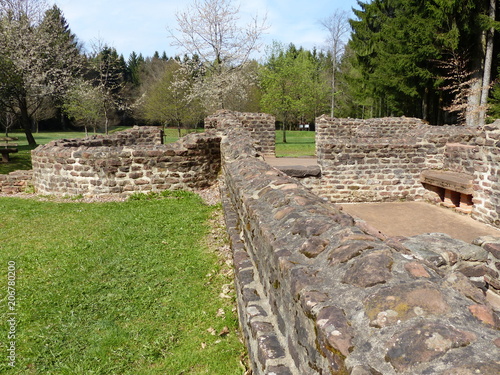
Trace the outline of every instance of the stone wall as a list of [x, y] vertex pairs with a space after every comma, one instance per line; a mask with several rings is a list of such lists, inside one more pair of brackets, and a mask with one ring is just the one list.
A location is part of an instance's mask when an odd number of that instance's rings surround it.
[[253, 138], [258, 142], [259, 149], [262, 155], [275, 156], [275, 119], [272, 115], [261, 113], [245, 113], [223, 110], [219, 110], [214, 115], [210, 116], [205, 119], [205, 129], [218, 129], [220, 130], [233, 128], [237, 127], [245, 129], [251, 133]]
[[0, 174], [0, 193], [7, 194], [14, 194], [24, 192], [32, 186], [33, 172], [32, 170], [18, 170], [7, 174]]
[[110, 136], [102, 136], [83, 139], [53, 141], [32, 151], [33, 177], [33, 185], [38, 193], [61, 195], [129, 194], [135, 192], [157, 191], [179, 189], [192, 190], [208, 186], [216, 180], [220, 167], [220, 138], [213, 132], [189, 135], [172, 144], [162, 144], [162, 129], [151, 127], [136, 127]]
[[316, 193], [335, 202], [366, 202], [389, 201], [404, 199], [421, 199], [426, 192], [419, 180], [422, 169], [443, 168], [446, 143], [452, 142], [470, 143], [475, 131], [466, 128], [449, 126], [437, 127], [427, 125], [417, 118], [385, 118], [364, 120], [338, 119], [322, 116], [316, 120], [316, 150], [319, 164], [322, 170], [321, 183], [311, 186]]
[[482, 247], [444, 237], [386, 238], [365, 225], [355, 223], [352, 218], [306, 189], [296, 180], [271, 167], [261, 160], [249, 134], [241, 131], [229, 131], [224, 134], [221, 142], [223, 175], [222, 195], [227, 225], [233, 251], [240, 319], [255, 374], [350, 374], [354, 375], [385, 374], [500, 374], [500, 320], [483, 291], [470, 281], [475, 268], [488, 264], [488, 256], [497, 251], [500, 245], [487, 244], [481, 240]]

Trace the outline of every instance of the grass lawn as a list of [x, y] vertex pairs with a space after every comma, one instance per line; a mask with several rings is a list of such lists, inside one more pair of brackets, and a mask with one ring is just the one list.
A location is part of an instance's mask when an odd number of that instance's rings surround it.
[[[232, 311], [234, 298], [220, 298], [220, 293], [232, 282], [226, 264], [208, 244], [209, 218], [220, 212], [220, 208], [206, 206], [197, 195], [189, 193], [171, 193], [173, 197], [108, 203], [46, 202], [13, 198], [0, 198], [0, 210], [3, 214], [0, 224], [0, 286], [2, 292], [0, 335], [0, 374], [132, 374], [136, 375], [159, 374], [242, 374], [238, 359], [245, 351], [237, 336], [237, 315]], [[7, 304], [9, 262], [15, 262], [15, 306]], [[8, 308], [13, 308], [16, 314], [15, 339], [9, 339]], [[15, 341], [16, 367], [10, 368], [7, 358], [9, 341]], [[229, 334], [219, 335], [227, 326]]]
[[315, 131], [286, 131], [286, 136], [287, 142], [283, 143], [283, 130], [276, 130], [276, 157], [290, 157], [313, 156], [315, 155]]

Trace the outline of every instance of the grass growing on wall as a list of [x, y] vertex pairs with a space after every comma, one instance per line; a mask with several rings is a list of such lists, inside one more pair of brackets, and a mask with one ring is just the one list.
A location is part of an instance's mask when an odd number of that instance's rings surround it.
[[[224, 285], [232, 282], [222, 270], [225, 266], [203, 240], [208, 234], [207, 220], [220, 208], [206, 206], [195, 194], [186, 193], [172, 195], [144, 197], [120, 203], [60, 203], [0, 197], [0, 212], [4, 213], [0, 227], [0, 286], [2, 293], [0, 335], [0, 373], [5, 374], [218, 374], [242, 374], [238, 360], [244, 349], [237, 336], [237, 316], [232, 310], [233, 300], [218, 297]], [[15, 262], [16, 325], [15, 329], [16, 367], [11, 369], [6, 360], [8, 333], [6, 297], [8, 262]]]

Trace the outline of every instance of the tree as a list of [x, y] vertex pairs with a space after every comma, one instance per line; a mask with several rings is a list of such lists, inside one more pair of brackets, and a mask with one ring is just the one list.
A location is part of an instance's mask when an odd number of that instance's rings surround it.
[[187, 54], [200, 60], [201, 67], [195, 69], [203, 74], [197, 74], [192, 93], [202, 99], [207, 109], [218, 109], [227, 108], [228, 95], [245, 95], [245, 90], [239, 90], [240, 87], [245, 85], [249, 79], [245, 74], [245, 67], [249, 61], [252, 53], [260, 48], [259, 39], [266, 28], [265, 20], [259, 21], [258, 17], [254, 17], [251, 22], [241, 27], [239, 8], [233, 5], [231, 0], [195, 0], [185, 11], [176, 13], [178, 26], [176, 30], [170, 30], [170, 36], [173, 46], [179, 47]]
[[496, 0], [489, 0], [488, 23], [491, 25], [488, 30], [485, 31], [486, 35], [486, 42], [483, 77], [482, 84], [482, 89], [480, 103], [479, 125], [481, 126], [485, 123], [487, 104], [488, 102], [489, 90], [491, 82], [491, 78], [493, 59], [494, 40], [495, 32], [496, 10]]
[[126, 75], [125, 79], [133, 85], [137, 87], [140, 83], [140, 73], [142, 66], [144, 63], [144, 59], [142, 55], [138, 55], [134, 52], [132, 52], [129, 57], [127, 66]]
[[10, 131], [15, 123], [15, 118], [13, 114], [9, 112], [5, 111], [2, 111], [1, 114], [0, 119], [0, 123], [4, 129], [5, 131], [5, 136], [8, 137]]
[[1, 105], [16, 116], [26, 135], [29, 145], [34, 146], [36, 142], [32, 134], [32, 120], [38, 110], [49, 100], [59, 101], [82, 66], [78, 46], [73, 35], [69, 30], [60, 10], [55, 6], [46, 10], [44, 2], [35, 0], [10, 0], [0, 2], [0, 68], [0, 97]]
[[331, 62], [331, 112], [330, 110], [331, 117], [334, 117], [335, 104], [336, 88], [337, 85], [336, 80], [336, 76], [339, 63], [345, 47], [345, 38], [350, 29], [348, 21], [348, 12], [337, 9], [334, 13], [321, 21], [321, 25], [325, 28], [328, 33], [327, 41], [327, 50], [328, 50]]
[[189, 72], [180, 64], [176, 60], [171, 60], [166, 67], [162, 76], [155, 84], [151, 86], [144, 96], [143, 110], [145, 119], [155, 122], [161, 122], [165, 126], [169, 124], [173, 124], [177, 127], [179, 138], [181, 135], [181, 126], [185, 123], [193, 119], [193, 114], [201, 112], [195, 108], [192, 108], [196, 105], [188, 97], [190, 86]]
[[102, 91], [97, 87], [92, 86], [90, 82], [83, 80], [81, 80], [76, 84], [67, 92], [63, 106], [63, 111], [71, 118], [84, 127], [86, 135], [88, 134], [88, 127], [90, 126], [95, 134], [101, 120], [104, 116], [105, 107], [104, 109], [105, 98], [103, 98]]
[[286, 142], [286, 130], [292, 121], [309, 121], [316, 114], [317, 94], [321, 91], [316, 61], [312, 53], [303, 49], [298, 49], [292, 44], [286, 49], [279, 42], [274, 42], [266, 62], [260, 71], [260, 84], [263, 90], [261, 102], [262, 109], [275, 115], [283, 124], [283, 142]]
[[104, 126], [105, 134], [108, 134], [110, 119], [114, 111], [126, 108], [121, 94], [122, 89], [124, 86], [124, 79], [126, 71], [126, 65], [123, 58], [118, 55], [116, 50], [97, 40], [92, 56], [90, 58], [91, 71], [90, 74], [94, 86], [101, 92], [101, 96], [103, 100]]

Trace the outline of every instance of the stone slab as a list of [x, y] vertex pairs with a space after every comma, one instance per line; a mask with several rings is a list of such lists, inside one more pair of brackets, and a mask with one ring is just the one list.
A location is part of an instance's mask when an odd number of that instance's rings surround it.
[[420, 182], [432, 185], [469, 195], [473, 193], [473, 181], [474, 177], [472, 175], [461, 173], [448, 171], [432, 170], [424, 170], [421, 174], [420, 178]]
[[347, 213], [365, 221], [389, 237], [396, 236], [403, 236], [408, 237], [426, 233], [445, 233], [454, 238], [469, 242], [480, 236], [491, 235], [496, 237], [500, 237], [500, 230], [479, 222], [467, 216], [462, 215], [445, 208], [436, 206], [423, 202], [391, 202], [389, 203], [376, 203], [342, 204], [343, 209]]

